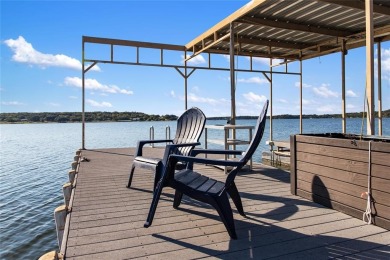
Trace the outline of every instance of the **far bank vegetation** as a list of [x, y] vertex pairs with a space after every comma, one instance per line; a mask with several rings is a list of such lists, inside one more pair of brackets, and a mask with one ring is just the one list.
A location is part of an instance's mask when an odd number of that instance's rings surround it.
[[[82, 121], [82, 112], [42, 112], [38, 113], [20, 112], [18, 113], [0, 113], [0, 123], [51, 123], [49, 122], [57, 123], [80, 122]], [[86, 112], [85, 117], [85, 122], [121, 122], [144, 121], [175, 121], [178, 117], [175, 115], [150, 115], [140, 112]], [[329, 114], [321, 115], [311, 114], [302, 116], [306, 119], [311, 118], [341, 118], [341, 114]], [[276, 115], [272, 117], [275, 119], [298, 119], [299, 115], [287, 115]], [[347, 118], [363, 118], [363, 112], [358, 113], [347, 113]], [[238, 116], [237, 119], [256, 119], [256, 116]], [[390, 109], [389, 109], [382, 112], [382, 117], [390, 117]], [[230, 117], [208, 117], [208, 119], [215, 119], [228, 120]], [[379, 115], [376, 111], [376, 117]]]
[[[0, 113], [0, 122], [5, 123], [47, 123], [54, 122], [59, 123], [78, 122], [82, 121], [82, 112], [53, 112], [31, 113], [26, 113]], [[85, 122], [103, 122], [105, 121], [110, 122], [133, 121], [168, 121], [177, 120], [177, 116], [173, 115], [149, 115], [144, 113], [136, 112], [85, 112]]]

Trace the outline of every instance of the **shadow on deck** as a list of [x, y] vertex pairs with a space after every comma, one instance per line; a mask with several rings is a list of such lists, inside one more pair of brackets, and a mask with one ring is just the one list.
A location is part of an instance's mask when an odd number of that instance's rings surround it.
[[[331, 258], [390, 259], [389, 231], [375, 226], [367, 225], [362, 221], [290, 194], [289, 173], [281, 170], [255, 163], [253, 171], [244, 171], [237, 176], [236, 183], [242, 197], [246, 219], [234, 211], [234, 215], [238, 239], [232, 241], [214, 209], [185, 196], [179, 210], [172, 209], [173, 190], [166, 187], [159, 203], [153, 225], [147, 229], [142, 227], [149, 209], [152, 196], [153, 177], [151, 172], [136, 169], [131, 190], [126, 186], [134, 149], [113, 149], [87, 150], [81, 153], [91, 161], [81, 162], [71, 216], [66, 252], [66, 259], [118, 259], [141, 258], [170, 259], [210, 258], [233, 259], [265, 259], [269, 258], [288, 259], [327, 259]], [[214, 178], [224, 178], [223, 171], [210, 167], [202, 167]], [[163, 150], [158, 148], [149, 148], [146, 153], [153, 155], [161, 154]]]

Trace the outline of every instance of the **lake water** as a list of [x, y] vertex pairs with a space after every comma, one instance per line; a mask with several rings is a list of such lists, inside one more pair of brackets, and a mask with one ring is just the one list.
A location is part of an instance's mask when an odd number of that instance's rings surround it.
[[[0, 125], [1, 139], [0, 160], [1, 164], [0, 181], [0, 235], [1, 251], [0, 259], [36, 259], [47, 252], [58, 249], [53, 214], [55, 208], [63, 204], [62, 185], [68, 181], [67, 175], [76, 150], [81, 147], [81, 123], [69, 123], [67, 124], [16, 124]], [[170, 125], [172, 136], [175, 134], [176, 122], [131, 122], [109, 123], [87, 123], [86, 128], [86, 149], [101, 148], [134, 147], [138, 139], [149, 139], [149, 126], [154, 126], [155, 132], [155, 139], [165, 138], [165, 127]], [[341, 132], [341, 119], [307, 119], [303, 121], [305, 133]], [[290, 134], [299, 132], [299, 120], [293, 119], [279, 119], [273, 120], [274, 134], [274, 140], [287, 140]], [[254, 161], [260, 161], [260, 153], [270, 149], [264, 142], [269, 139], [269, 125], [267, 121], [266, 130], [260, 146], [254, 157]], [[361, 119], [347, 119], [347, 132], [359, 134], [361, 130]], [[383, 122], [384, 135], [390, 136], [390, 118], [385, 118]], [[222, 138], [222, 132], [217, 130], [208, 130], [209, 138]], [[236, 124], [249, 125], [254, 125], [256, 120], [238, 120]], [[208, 120], [207, 124], [224, 124], [226, 121], [214, 120]], [[238, 137], [246, 135], [247, 131], [238, 132]], [[222, 148], [215, 145], [209, 148]], [[204, 142], [203, 136], [200, 142]]]

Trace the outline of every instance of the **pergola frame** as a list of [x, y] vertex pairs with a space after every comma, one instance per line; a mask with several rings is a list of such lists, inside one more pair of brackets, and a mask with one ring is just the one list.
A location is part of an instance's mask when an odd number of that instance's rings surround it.
[[[245, 69], [235, 68], [234, 63], [234, 54], [230, 61], [230, 67], [226, 68], [213, 66], [211, 60], [211, 53], [208, 53], [207, 58], [207, 66], [199, 66], [187, 65], [188, 62], [186, 58], [183, 64], [168, 64], [164, 63], [164, 51], [175, 51], [187, 58], [187, 51], [184, 46], [158, 43], [134, 41], [84, 36], [82, 38], [82, 54], [83, 52], [82, 63], [82, 149], [85, 149], [85, 74], [97, 64], [112, 64], [123, 65], [144, 66], [153, 67], [174, 68], [183, 77], [184, 81], [184, 98], [185, 96], [184, 109], [188, 110], [188, 78], [197, 70], [229, 71], [232, 79], [237, 72], [261, 73], [272, 85], [272, 74], [294, 75], [302, 77], [301, 72], [292, 72], [288, 71], [287, 63], [282, 64], [287, 67], [284, 71], [273, 71], [272, 68], [281, 64], [274, 65], [268, 70], [258, 70], [253, 68], [253, 56], [250, 56], [249, 63], [249, 69]], [[109, 59], [95, 59], [86, 57], [86, 44], [97, 44], [109, 46], [110, 52]], [[115, 59], [115, 46], [129, 47], [136, 48], [136, 54], [135, 61], [120, 61]], [[160, 61], [158, 62], [150, 63], [140, 62], [141, 55], [139, 51], [141, 49], [160, 50]], [[232, 117], [232, 124], [235, 124], [235, 111]]]
[[[303, 133], [302, 114], [303, 101], [302, 84], [302, 61], [308, 59], [336, 52], [341, 52], [342, 90], [342, 132], [346, 132], [345, 72], [345, 56], [350, 49], [366, 46], [366, 89], [368, 114], [367, 119], [367, 135], [375, 134], [374, 81], [373, 44], [377, 41], [379, 49], [382, 42], [390, 40], [390, 2], [382, 0], [298, 0], [294, 1], [274, 0], [253, 0], [184, 46], [167, 44], [131, 41], [82, 36], [82, 81], [83, 97], [82, 110], [83, 114], [82, 146], [85, 150], [85, 75], [95, 64], [102, 63], [145, 66], [168, 67], [176, 69], [185, 80], [185, 109], [187, 109], [187, 80], [196, 69], [230, 71], [231, 85], [231, 120], [235, 123], [235, 76], [236, 71], [262, 73], [270, 83], [270, 97], [271, 101], [270, 114], [270, 140], [272, 140], [272, 74], [288, 74], [300, 76], [300, 133]], [[85, 43], [92, 44], [102, 44], [109, 45], [111, 51], [109, 59], [92, 59], [85, 56]], [[135, 47], [137, 51], [136, 60], [128, 62], [115, 60], [115, 46], [122, 46]], [[145, 63], [139, 62], [139, 48], [160, 49], [160, 63]], [[176, 51], [184, 53], [184, 64], [173, 65], [164, 63], [164, 50]], [[210, 54], [221, 54], [230, 56], [230, 68], [212, 67]], [[270, 69], [266, 71], [253, 69], [251, 60], [255, 57], [270, 58]], [[208, 66], [188, 66], [188, 60], [202, 53], [208, 54]], [[246, 56], [250, 58], [250, 69], [235, 69], [234, 56]], [[379, 136], [382, 134], [381, 111], [382, 107], [381, 86], [381, 68], [378, 69]], [[273, 71], [272, 59], [282, 59], [286, 65], [286, 72]], [[287, 63], [300, 61], [299, 72], [288, 72]], [[378, 53], [378, 64], [380, 68], [381, 62], [380, 49]]]

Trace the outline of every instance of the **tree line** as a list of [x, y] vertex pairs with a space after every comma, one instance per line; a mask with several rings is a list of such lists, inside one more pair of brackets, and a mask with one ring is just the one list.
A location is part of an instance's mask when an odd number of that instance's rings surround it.
[[[82, 112], [42, 112], [36, 113], [20, 112], [18, 113], [0, 113], [0, 122], [5, 123], [43, 123], [54, 122], [58, 123], [77, 122], [82, 122]], [[98, 122], [107, 121], [111, 122], [132, 121], [168, 121], [177, 120], [178, 117], [174, 115], [149, 115], [144, 113], [138, 112], [85, 112], [85, 122]]]
[[[340, 114], [325, 114], [321, 115], [311, 114], [306, 114], [308, 115], [303, 115], [301, 116], [305, 119], [316, 118], [342, 118], [342, 115]], [[354, 113], [346, 113], [346, 117], [349, 118], [362, 118], [364, 113], [364, 118], [368, 117], [367, 116], [367, 113], [360, 112], [356, 112]], [[280, 119], [299, 119], [300, 117], [299, 115], [295, 115], [283, 114], [285, 115], [281, 115], [273, 116], [273, 118]], [[390, 117], [390, 109], [387, 110], [383, 111], [382, 112], [382, 117]], [[378, 117], [378, 112], [375, 112], [375, 117]]]
[[[55, 122], [59, 123], [76, 122], [82, 122], [82, 112], [44, 112], [38, 113], [20, 112], [18, 113], [0, 113], [0, 123], [39, 123]], [[175, 115], [150, 115], [140, 112], [85, 112], [85, 122], [100, 122], [107, 121], [111, 122], [132, 121], [175, 121], [178, 117]], [[323, 115], [309, 114], [307, 115], [303, 115], [303, 118], [341, 118], [341, 114], [325, 114]], [[286, 114], [284, 115], [277, 115], [273, 116], [273, 119], [298, 119], [300, 115], [292, 115]], [[346, 113], [348, 118], [363, 118], [363, 112], [358, 113]], [[237, 119], [256, 119], [258, 116], [238, 116]], [[390, 109], [389, 109], [382, 112], [382, 117], [390, 117]], [[213, 119], [228, 120], [230, 117], [208, 117], [208, 119]], [[376, 117], [378, 116], [378, 112], [376, 112]]]
[[[343, 116], [340, 114], [324, 114], [320, 115], [314, 114], [305, 114], [307, 115], [302, 115], [302, 118], [306, 119], [317, 118], [340, 118]], [[281, 115], [273, 115], [272, 119], [299, 119], [300, 115], [283, 114]], [[363, 112], [357, 112], [355, 113], [346, 113], [346, 117], [349, 118], [362, 118], [363, 116]], [[237, 116], [236, 119], [256, 119], [259, 117], [257, 116]], [[382, 116], [383, 118], [390, 117], [390, 109], [382, 111]], [[229, 117], [208, 117], [208, 119], [219, 120], [229, 120]], [[375, 112], [375, 117], [378, 117], [378, 112]], [[367, 117], [366, 112], [364, 115], [365, 119]], [[269, 118], [269, 116], [266, 117]]]

